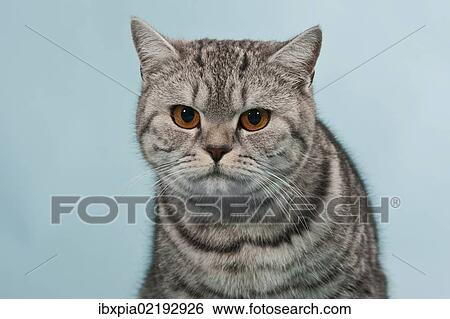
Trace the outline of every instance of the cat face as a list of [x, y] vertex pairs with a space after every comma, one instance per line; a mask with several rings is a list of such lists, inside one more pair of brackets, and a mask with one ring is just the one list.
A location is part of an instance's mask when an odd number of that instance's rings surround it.
[[321, 33], [319, 28], [310, 29], [288, 42], [228, 41], [205, 40], [193, 41], [169, 41], [139, 19], [132, 19], [133, 38], [141, 63], [143, 81], [137, 116], [137, 133], [143, 154], [162, 181], [162, 187], [170, 188], [182, 194], [233, 195], [267, 193], [268, 185], [280, 185], [280, 178], [301, 167], [312, 141], [315, 119], [314, 105], [310, 86], [315, 63], [320, 50]]

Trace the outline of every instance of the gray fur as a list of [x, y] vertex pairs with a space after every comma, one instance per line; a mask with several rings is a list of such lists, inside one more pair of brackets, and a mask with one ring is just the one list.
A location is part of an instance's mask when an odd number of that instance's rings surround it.
[[[316, 116], [311, 84], [315, 64], [320, 51], [321, 32], [318, 27], [311, 28], [288, 42], [213, 40], [183, 41], [164, 38], [143, 21], [133, 17], [132, 24], [133, 38], [141, 63], [143, 81], [136, 122], [137, 135], [144, 156], [158, 176], [157, 193], [186, 199], [193, 195], [252, 195], [252, 205], [271, 208], [275, 216], [299, 217], [289, 209], [289, 199], [296, 197], [305, 200], [311, 196], [327, 202], [338, 196], [367, 196], [364, 186], [350, 160], [333, 136]], [[376, 229], [368, 207], [359, 214], [369, 222], [338, 223], [316, 210], [309, 220], [293, 223], [192, 224], [188, 217], [175, 225], [167, 216], [158, 216], [154, 239], [155, 243], [152, 264], [139, 293], [144, 298], [386, 298], [385, 278], [379, 263]], [[249, 132], [238, 128], [239, 114], [251, 108], [263, 108], [271, 111], [270, 123], [261, 131]], [[195, 108], [201, 115], [201, 127], [190, 130], [182, 129], [174, 124], [170, 114], [170, 107], [181, 104]], [[220, 160], [220, 174], [214, 174], [214, 163], [205, 149], [207, 145], [225, 145], [233, 149]], [[158, 213], [173, 213], [168, 205], [161, 205]], [[263, 202], [268, 195], [276, 197], [274, 202]], [[353, 215], [353, 210], [343, 214]]]

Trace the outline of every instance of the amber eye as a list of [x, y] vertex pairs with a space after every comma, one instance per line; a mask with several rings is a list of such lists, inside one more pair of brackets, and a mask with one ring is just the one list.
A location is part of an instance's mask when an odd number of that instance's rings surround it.
[[187, 106], [180, 105], [176, 105], [172, 110], [172, 111], [171, 115], [175, 124], [182, 128], [187, 129], [192, 129], [198, 126], [200, 122], [200, 116], [198, 112], [192, 108]]
[[265, 127], [268, 123], [270, 119], [270, 115], [268, 111], [263, 109], [252, 109], [243, 113], [240, 117], [240, 123], [242, 127], [243, 128], [248, 131], [255, 131], [260, 130]]

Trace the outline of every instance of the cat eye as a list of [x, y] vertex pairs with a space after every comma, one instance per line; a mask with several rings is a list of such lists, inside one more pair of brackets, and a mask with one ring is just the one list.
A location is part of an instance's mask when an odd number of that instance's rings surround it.
[[270, 119], [270, 116], [269, 111], [262, 109], [252, 109], [245, 112], [241, 115], [239, 120], [242, 127], [243, 128], [248, 131], [257, 131], [263, 129], [268, 123]]
[[192, 108], [187, 106], [181, 105], [177, 105], [173, 107], [171, 115], [173, 120], [175, 124], [182, 128], [187, 129], [192, 129], [198, 126], [200, 122], [200, 116], [198, 112]]

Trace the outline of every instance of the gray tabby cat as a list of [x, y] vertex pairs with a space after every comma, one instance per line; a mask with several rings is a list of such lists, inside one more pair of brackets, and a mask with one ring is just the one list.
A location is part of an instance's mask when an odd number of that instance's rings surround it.
[[[137, 112], [137, 136], [144, 156], [158, 176], [157, 194], [163, 195], [156, 202], [157, 208], [152, 264], [140, 292], [142, 298], [386, 298], [385, 277], [379, 263], [376, 227], [368, 204], [357, 207], [346, 204], [347, 209], [331, 213], [325, 207], [328, 202], [342, 203], [341, 199], [365, 198], [366, 190], [352, 163], [334, 137], [316, 116], [311, 84], [321, 45], [321, 30], [316, 26], [285, 42], [213, 40], [184, 41], [167, 39], [139, 19], [133, 17], [131, 25], [133, 38], [141, 64], [142, 89]], [[246, 203], [253, 219], [244, 222], [233, 214], [233, 205], [222, 205], [230, 195], [250, 198]], [[201, 207], [217, 207], [215, 194], [221, 196], [222, 214], [231, 216], [226, 222], [217, 219], [216, 213], [192, 214]], [[292, 209], [294, 202], [308, 209]]]

